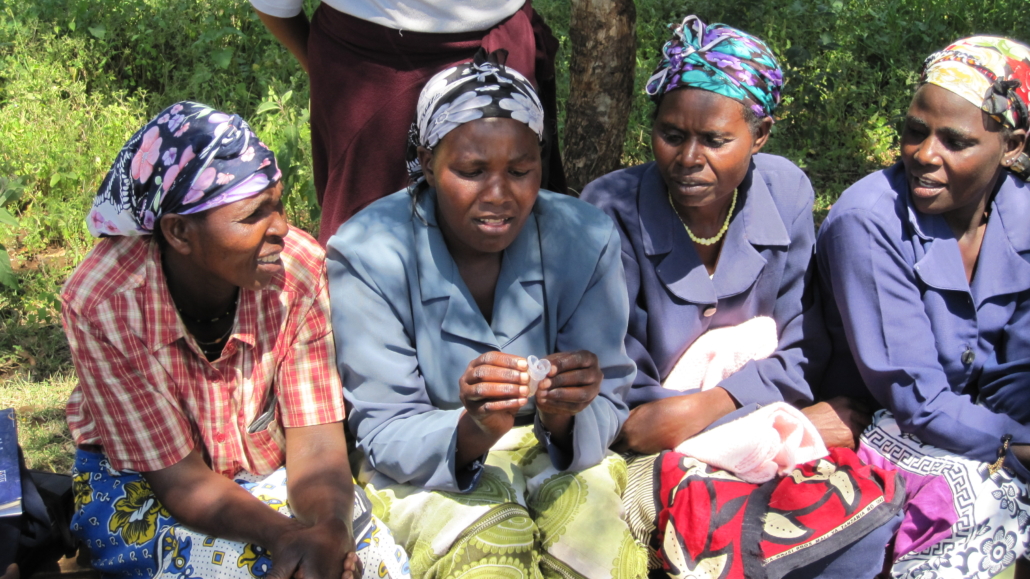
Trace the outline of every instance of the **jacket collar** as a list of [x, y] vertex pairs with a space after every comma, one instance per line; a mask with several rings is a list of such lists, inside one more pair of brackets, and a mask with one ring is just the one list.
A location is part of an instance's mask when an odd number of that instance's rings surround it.
[[524, 332], [544, 315], [543, 304], [535, 299], [526, 289], [526, 285], [543, 282], [543, 273], [537, 216], [540, 204], [536, 206], [517, 237], [503, 253], [502, 264], [496, 287], [492, 325], [487, 323], [470, 293], [449, 251], [436, 219], [435, 191], [429, 190], [422, 197], [417, 208], [424, 222], [416, 214], [412, 217], [421, 299], [423, 303], [446, 298], [448, 303], [441, 327], [443, 331], [458, 337], [501, 349]]
[[656, 165], [652, 163], [642, 177], [638, 199], [638, 209], [644, 249], [647, 255], [661, 258], [656, 265], [656, 273], [671, 293], [686, 301], [701, 304], [715, 304], [720, 299], [740, 294], [752, 286], [767, 262], [757, 247], [765, 246], [789, 246], [790, 238], [767, 184], [756, 172], [753, 162], [740, 188], [738, 202], [741, 206], [731, 221], [725, 237], [714, 277], [710, 279], [682, 223], [669, 202], [667, 190]]
[[983, 238], [972, 287], [967, 281], [957, 241], [943, 216], [919, 213], [912, 204], [901, 164], [891, 177], [892, 185], [901, 197], [911, 229], [923, 242], [925, 253], [915, 264], [916, 275], [928, 286], [943, 290], [972, 292], [979, 304], [991, 297], [1021, 292], [1030, 288], [1030, 264], [1019, 254], [1030, 250], [1030, 230], [1022, 223], [1030, 213], [1030, 201], [1026, 183], [1007, 173], [991, 205], [991, 215]]

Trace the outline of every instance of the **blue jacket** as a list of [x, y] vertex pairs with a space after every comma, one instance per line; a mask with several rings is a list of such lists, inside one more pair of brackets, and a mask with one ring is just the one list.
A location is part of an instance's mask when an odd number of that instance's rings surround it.
[[812, 214], [814, 194], [809, 180], [800, 169], [782, 157], [758, 154], [739, 189], [738, 208], [729, 225], [714, 276], [710, 278], [683, 226], [669, 202], [666, 186], [653, 162], [608, 174], [586, 186], [582, 198], [607, 212], [619, 228], [631, 306], [626, 346], [639, 371], [627, 400], [631, 407], [654, 400], [680, 394], [661, 385], [685, 350], [708, 329], [733, 326], [760, 315], [774, 318], [779, 332], [779, 348], [770, 358], [750, 362], [720, 384], [745, 408], [783, 400], [801, 406], [813, 400], [805, 374], [819, 375], [828, 352], [818, 308], [808, 288], [815, 236]]
[[821, 228], [818, 238], [818, 269], [833, 352], [822, 395], [867, 395], [895, 414], [901, 430], [915, 435], [922, 441], [978, 461], [994, 462], [1002, 435], [1013, 434], [1013, 442], [1030, 442], [1030, 427], [1025, 426], [1030, 408], [1030, 203], [1030, 191], [1022, 180], [1008, 174], [994, 199], [972, 283], [968, 283], [956, 238], [942, 216], [924, 214], [913, 209], [901, 163], [862, 179], [843, 193]]
[[[505, 250], [496, 290], [492, 324], [486, 322], [459, 273], [436, 223], [434, 190], [424, 194], [418, 210], [424, 220], [413, 214], [410, 197], [403, 190], [373, 203], [346, 222], [330, 240], [327, 249], [329, 286], [338, 364], [350, 410], [348, 424], [376, 487], [401, 482], [432, 490], [465, 491], [473, 488], [483, 467], [477, 465], [455, 472], [456, 427], [463, 408], [459, 398], [459, 381], [469, 362], [484, 352], [497, 350], [520, 356], [541, 356], [560, 351], [590, 350], [598, 357], [604, 377], [598, 397], [574, 419], [573, 454], [567, 455], [551, 443], [537, 420], [537, 437], [546, 444], [555, 468], [581, 471], [600, 462], [628, 414], [624, 398], [636, 371], [622, 344], [629, 314], [617, 232], [606, 215], [577, 199], [541, 190], [531, 216], [514, 242]], [[532, 401], [522, 412], [530, 416], [535, 412]]]

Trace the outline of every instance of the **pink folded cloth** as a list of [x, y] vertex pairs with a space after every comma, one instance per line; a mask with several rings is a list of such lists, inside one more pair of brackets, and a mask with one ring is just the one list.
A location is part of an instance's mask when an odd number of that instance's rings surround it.
[[710, 330], [697, 339], [681, 357], [662, 385], [666, 388], [679, 391], [699, 389], [707, 390], [716, 386], [724, 379], [742, 368], [748, 361], [767, 358], [776, 350], [778, 343], [778, 334], [775, 322], [771, 317], [759, 316], [738, 325]]
[[756, 484], [767, 482], [778, 475], [783, 476], [790, 473], [796, 465], [825, 457], [828, 452], [815, 426], [797, 409], [783, 402], [777, 402], [761, 408], [741, 418], [702, 433], [680, 444], [675, 450], [713, 466], [730, 472], [746, 482]]
[[[730, 422], [698, 435], [680, 444], [675, 450], [733, 474], [749, 483], [765, 483], [776, 476], [788, 474], [796, 465], [827, 456], [828, 452], [815, 426], [797, 409], [783, 402], [777, 402]], [[711, 330], [700, 337], [687, 349], [663, 384], [665, 388], [679, 391], [708, 390], [742, 368], [748, 361], [767, 358], [778, 346], [778, 334], [775, 321], [769, 317], [759, 316], [738, 325]]]

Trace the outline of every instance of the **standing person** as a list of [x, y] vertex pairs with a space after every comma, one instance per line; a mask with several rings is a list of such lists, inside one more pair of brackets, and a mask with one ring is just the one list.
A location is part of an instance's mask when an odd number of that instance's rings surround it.
[[287, 47], [309, 74], [311, 91], [311, 130], [314, 182], [322, 212], [319, 241], [324, 245], [342, 223], [373, 201], [406, 186], [405, 155], [409, 129], [421, 89], [432, 75], [457, 63], [470, 60], [480, 47], [490, 52], [504, 47], [509, 53], [506, 65], [523, 73], [537, 88], [545, 110], [544, 185], [561, 193], [566, 189], [557, 142], [557, 109], [554, 61], [559, 43], [528, 0], [323, 0], [309, 23], [302, 9], [302, 0], [250, 0], [266, 27]]
[[980, 36], [960, 40], [926, 59], [921, 82], [906, 114], [901, 140], [901, 162], [861, 180], [842, 194], [819, 231], [817, 256], [834, 356], [825, 384], [835, 392], [867, 396], [882, 409], [862, 437], [861, 456], [869, 462], [900, 470], [909, 492], [905, 517], [894, 544], [892, 576], [902, 578], [993, 577], [1026, 553], [1030, 539], [1030, 470], [1030, 249], [1030, 165], [1025, 150], [1030, 118], [1030, 47], [1012, 39]]
[[[759, 153], [768, 141], [784, 75], [771, 49], [761, 39], [724, 24], [709, 24], [688, 15], [662, 49], [662, 60], [645, 88], [657, 106], [652, 129], [654, 161], [605, 175], [586, 186], [582, 198], [606, 211], [619, 228], [631, 307], [625, 347], [639, 369], [626, 399], [632, 409], [615, 448], [640, 454], [632, 458], [627, 507], [639, 538], [646, 543], [653, 534], [666, 568], [676, 577], [702, 567], [714, 577], [761, 576], [871, 578], [881, 571], [885, 546], [895, 528], [902, 492], [894, 488], [895, 476], [863, 467], [852, 450], [869, 418], [844, 399], [814, 405], [810, 380], [819, 378], [828, 353], [818, 303], [813, 296], [814, 192], [806, 175], [787, 158]], [[810, 422], [812, 446], [818, 438], [823, 458], [780, 462], [761, 459], [765, 444], [780, 432], [796, 432], [797, 448], [770, 449], [769, 454], [800, 455], [801, 429], [787, 428]], [[721, 446], [709, 435], [703, 459], [673, 450], [718, 424], [719, 438], [741, 441], [737, 446]], [[708, 359], [711, 367], [726, 359], [733, 360], [701, 383], [682, 380]], [[842, 503], [833, 479], [852, 481], [861, 490]], [[776, 408], [777, 429], [757, 430], [757, 419]], [[736, 454], [744, 460], [722, 460]]]
[[[341, 227], [328, 244], [328, 272], [340, 371], [351, 410], [348, 421], [364, 463], [358, 477], [401, 544], [410, 550], [414, 577], [544, 577], [636, 578], [647, 574], [644, 553], [621, 517], [621, 495], [627, 478], [625, 461], [607, 450], [627, 414], [623, 397], [635, 371], [623, 345], [628, 310], [617, 232], [605, 214], [576, 199], [540, 189], [543, 110], [529, 82], [517, 72], [477, 56], [477, 61], [440, 72], [423, 90], [412, 135], [414, 186], [373, 203]], [[528, 357], [548, 359], [551, 367], [533, 395]]]
[[161, 112], [126, 143], [100, 188], [87, 221], [91, 234], [103, 238], [73, 273], [62, 292], [62, 317], [79, 380], [67, 406], [69, 427], [78, 447], [73, 473], [75, 508], [70, 530], [89, 547], [93, 565], [104, 577], [191, 576], [216, 579], [302, 576], [308, 579], [336, 579], [364, 577], [407, 578], [406, 556], [375, 517], [363, 492], [352, 485], [344, 429], [344, 403], [335, 364], [323, 251], [313, 239], [285, 222], [276, 159], [239, 116], [225, 114], [196, 103], [180, 102]]

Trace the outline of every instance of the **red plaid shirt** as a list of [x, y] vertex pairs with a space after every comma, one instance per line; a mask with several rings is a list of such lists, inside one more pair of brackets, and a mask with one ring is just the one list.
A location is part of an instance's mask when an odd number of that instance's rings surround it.
[[[266, 475], [284, 464], [284, 428], [342, 422], [345, 416], [341, 383], [337, 373], [322, 248], [302, 230], [290, 229], [282, 256], [284, 271], [275, 277], [269, 287], [260, 291], [240, 290], [235, 326], [219, 360], [209, 363], [181, 322], [166, 285], [158, 245], [147, 237], [113, 237], [100, 241], [69, 279], [62, 292], [63, 322], [80, 382], [70, 397], [66, 415], [76, 443], [101, 445], [115, 470], [153, 471], [174, 465], [195, 448], [202, 448], [214, 471], [230, 477], [240, 471]], [[276, 395], [275, 417], [266, 428], [249, 435], [248, 427], [266, 411], [272, 395]]]

